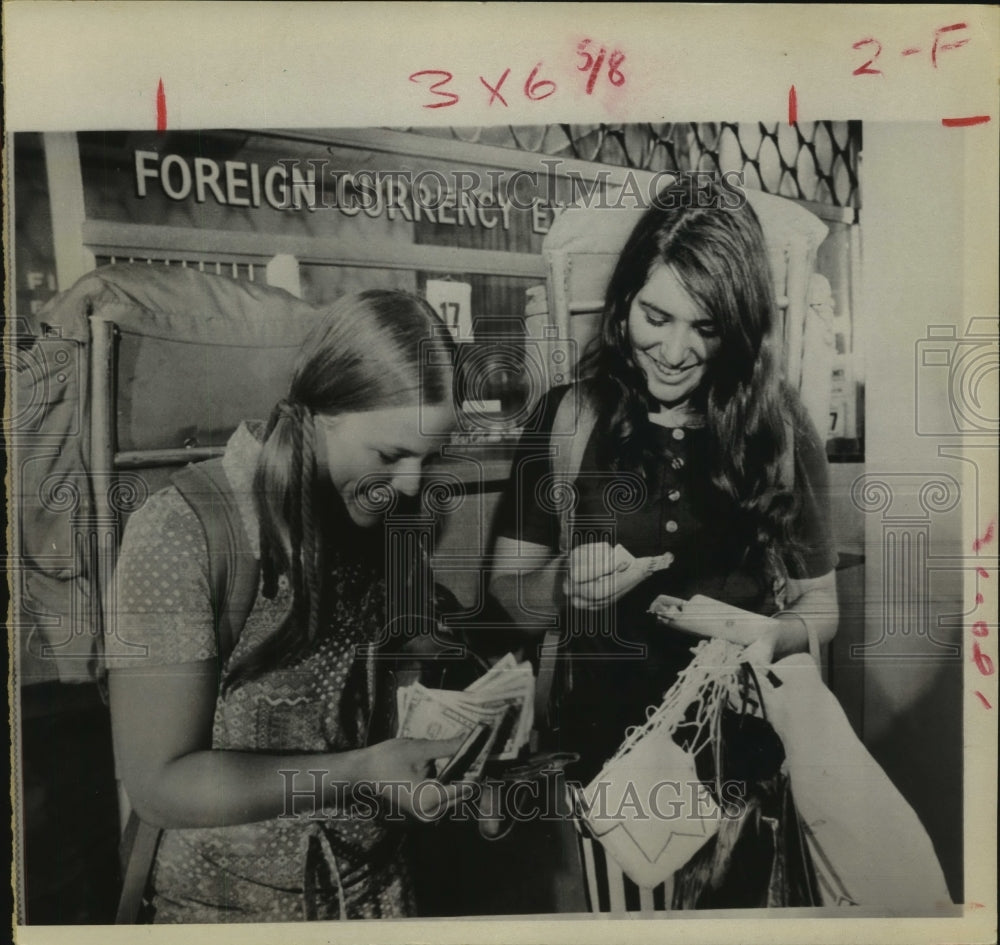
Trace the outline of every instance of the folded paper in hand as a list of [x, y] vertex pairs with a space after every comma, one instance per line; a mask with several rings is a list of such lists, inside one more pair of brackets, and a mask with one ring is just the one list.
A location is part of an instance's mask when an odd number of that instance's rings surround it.
[[[512, 654], [507, 654], [486, 673], [462, 691], [431, 689], [417, 683], [397, 689], [398, 737], [444, 739], [468, 734], [478, 723], [485, 723], [493, 727], [493, 735], [466, 774], [466, 778], [473, 779], [479, 775], [487, 759], [514, 760], [528, 741], [533, 721], [534, 705], [534, 676], [529, 663], [518, 663]], [[514, 726], [503, 726], [507, 733], [503, 744], [496, 744], [500, 723], [511, 707], [517, 715]], [[439, 769], [446, 759], [439, 759]]]
[[661, 594], [650, 605], [649, 612], [670, 624], [686, 631], [708, 637], [718, 637], [745, 646], [750, 645], [772, 626], [768, 617], [727, 604], [702, 595], [695, 595], [687, 602]]

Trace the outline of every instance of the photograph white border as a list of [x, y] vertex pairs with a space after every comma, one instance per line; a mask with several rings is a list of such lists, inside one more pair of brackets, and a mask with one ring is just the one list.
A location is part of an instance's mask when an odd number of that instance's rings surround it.
[[[799, 120], [862, 119], [864, 126], [865, 310], [860, 322], [866, 334], [866, 469], [903, 465], [925, 447], [901, 430], [896, 411], [885, 409], [911, 387], [914, 326], [965, 322], [974, 315], [997, 316], [997, 75], [1000, 10], [984, 6], [647, 5], [639, 4], [398, 4], [159, 2], [140, 3], [9, 0], [3, 4], [6, 130], [154, 129], [158, 81], [163, 80], [170, 128], [415, 126], [694, 120], [788, 120], [789, 89], [794, 85]], [[603, 941], [768, 942], [985, 942], [996, 936], [996, 676], [984, 678], [965, 660], [965, 911], [961, 919], [865, 919], [856, 909], [846, 918], [747, 917], [746, 913], [636, 921], [601, 919], [448, 920], [269, 926], [146, 928], [144, 941], [335, 942]], [[587, 36], [605, 38], [627, 52], [628, 82], [586, 96], [575, 70], [576, 45]], [[543, 102], [512, 94], [508, 108], [490, 107], [478, 76], [498, 76], [509, 66], [521, 81], [541, 61], [560, 89]], [[995, 455], [992, 468], [979, 468], [977, 503], [967, 503], [963, 550], [997, 517]], [[423, 68], [452, 71], [461, 101], [451, 109], [425, 109], [426, 91], [407, 78]], [[961, 202], [963, 240], [947, 246], [932, 237], [936, 201]], [[17, 928], [19, 943], [81, 942], [84, 929], [70, 926]], [[997, 662], [995, 548], [983, 552], [990, 580], [983, 581], [992, 657]], [[935, 29], [963, 21], [968, 44], [927, 61]], [[871, 36], [882, 44], [882, 76], [852, 74], [864, 62], [854, 44]], [[87, 942], [135, 941], [137, 930], [102, 926], [88, 931]], [[983, 115], [989, 122], [950, 128], [942, 120]], [[938, 291], [928, 284], [928, 272], [946, 272]], [[978, 687], [995, 707], [986, 712], [973, 693]], [[924, 54], [902, 57], [901, 48], [922, 45]]]

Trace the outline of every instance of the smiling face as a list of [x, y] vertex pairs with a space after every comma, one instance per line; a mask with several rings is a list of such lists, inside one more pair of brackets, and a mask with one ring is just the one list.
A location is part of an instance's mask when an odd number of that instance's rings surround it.
[[645, 376], [650, 394], [664, 406], [672, 407], [687, 401], [703, 382], [709, 362], [721, 346], [717, 327], [712, 319], [690, 295], [670, 266], [660, 263], [651, 268], [649, 277], [632, 302], [627, 319], [627, 336], [637, 363]]
[[335, 416], [316, 415], [317, 456], [323, 468], [342, 499], [352, 520], [361, 527], [371, 527], [380, 521], [387, 503], [383, 502], [387, 488], [404, 495], [414, 496], [420, 492], [424, 461], [446, 442], [455, 425], [452, 405], [415, 405], [349, 413]]

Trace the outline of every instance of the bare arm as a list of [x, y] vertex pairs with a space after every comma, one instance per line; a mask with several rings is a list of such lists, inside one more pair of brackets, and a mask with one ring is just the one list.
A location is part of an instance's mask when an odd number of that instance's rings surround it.
[[724, 638], [747, 647], [746, 658], [751, 661], [766, 664], [787, 654], [808, 651], [810, 631], [814, 632], [820, 646], [835, 636], [838, 623], [835, 575], [833, 571], [816, 578], [788, 581], [789, 606], [772, 618], [736, 608], [728, 608], [713, 601], [695, 597], [689, 602], [661, 594], [652, 606], [661, 623], [693, 634]]
[[813, 630], [820, 646], [830, 642], [836, 634], [839, 618], [835, 573], [831, 571], [819, 577], [804, 579], [788, 579], [788, 605], [783, 613], [793, 615], [788, 617], [777, 616], [773, 622], [779, 625], [775, 633], [773, 658], [778, 659], [791, 653], [802, 652], [809, 650], [808, 628]]
[[[115, 746], [126, 791], [140, 816], [155, 826], [174, 828], [220, 826], [265, 820], [292, 812], [290, 791], [318, 791], [321, 779], [327, 786], [325, 795], [316, 799], [315, 812], [336, 799], [330, 781], [353, 784], [361, 780], [419, 781], [426, 778], [428, 762], [456, 750], [459, 740], [394, 739], [369, 748], [346, 752], [286, 754], [212, 750], [212, 723], [217, 695], [216, 662], [208, 660], [162, 667], [113, 670], [109, 673], [110, 701]], [[312, 800], [298, 801], [296, 809], [313, 811]], [[310, 771], [321, 771], [314, 781]]]
[[566, 574], [566, 566], [563, 559], [546, 546], [499, 536], [494, 547], [494, 562], [489, 584], [490, 591], [505, 610], [525, 629], [541, 632], [551, 625], [551, 618], [559, 613], [564, 605], [563, 585]]
[[624, 557], [620, 559], [615, 549], [606, 541], [585, 543], [577, 546], [569, 556], [556, 556], [547, 546], [500, 537], [495, 545], [496, 553], [490, 587], [494, 595], [517, 622], [530, 630], [552, 624], [544, 618], [560, 613], [567, 605], [573, 608], [593, 610], [607, 607], [647, 579], [654, 570], [669, 567], [673, 560], [672, 553], [636, 559], [623, 549]]

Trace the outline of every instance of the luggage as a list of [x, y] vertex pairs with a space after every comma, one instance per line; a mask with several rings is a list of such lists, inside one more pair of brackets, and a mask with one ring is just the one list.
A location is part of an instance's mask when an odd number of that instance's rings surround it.
[[102, 589], [113, 567], [122, 523], [153, 491], [167, 484], [171, 468], [218, 454], [236, 425], [249, 416], [265, 416], [287, 389], [292, 362], [317, 310], [283, 290], [189, 269], [134, 263], [99, 268], [50, 301], [38, 312], [38, 335], [18, 352], [10, 426], [12, 506], [17, 510], [14, 544], [15, 618], [21, 645], [20, 684], [48, 681], [91, 682], [101, 677]]

